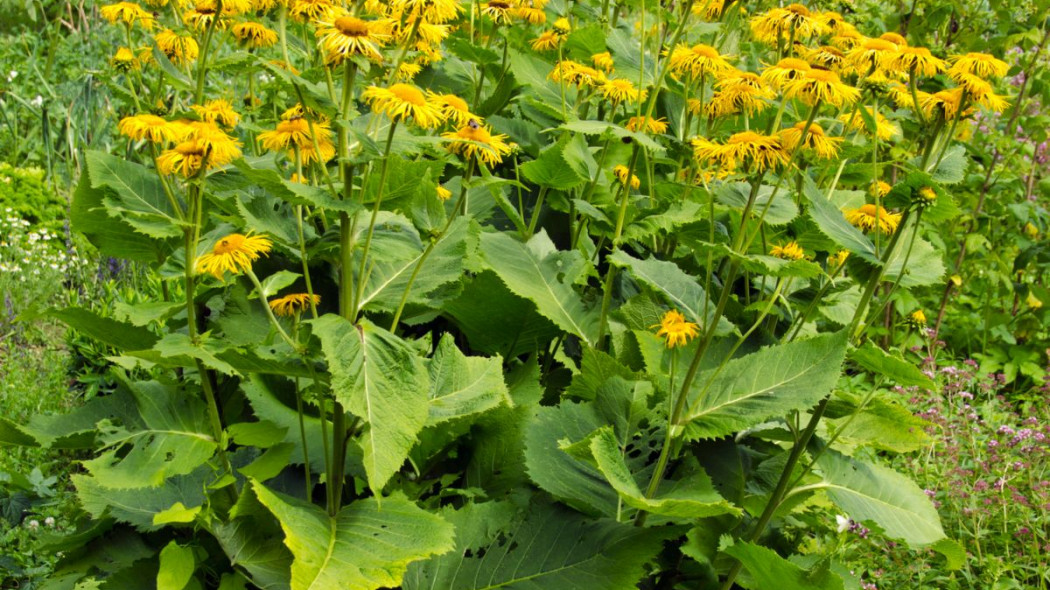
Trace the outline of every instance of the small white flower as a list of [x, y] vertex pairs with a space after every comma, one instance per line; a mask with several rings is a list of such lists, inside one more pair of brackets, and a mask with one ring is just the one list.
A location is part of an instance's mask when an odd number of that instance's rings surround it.
[[33, 530], [37, 530], [38, 529], [40, 525], [39, 521], [35, 520], [29, 520], [28, 525], [29, 529]]
[[847, 516], [843, 515], [836, 515], [835, 519], [837, 523], [837, 532], [841, 533], [846, 531], [850, 525], [850, 520]]
[[38, 94], [35, 98], [30, 101], [30, 104], [33, 106], [38, 107], [42, 106], [43, 102], [43, 98], [42, 96]]
[[7, 78], [7, 82], [12, 82], [19, 74], [16, 70], [12, 70], [8, 73]]
[[54, 527], [56, 523], [54, 518], [49, 516], [50, 517], [45, 518], [44, 524], [49, 527]]

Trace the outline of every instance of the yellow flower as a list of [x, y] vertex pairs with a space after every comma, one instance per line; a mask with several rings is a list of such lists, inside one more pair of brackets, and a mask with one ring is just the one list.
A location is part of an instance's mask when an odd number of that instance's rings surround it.
[[[322, 121], [311, 121], [303, 117], [298, 117], [280, 121], [274, 130], [260, 133], [258, 139], [264, 149], [277, 152], [285, 150], [289, 159], [294, 159], [296, 149], [305, 163], [313, 160], [314, 152], [313, 139], [310, 127], [317, 136], [317, 142], [322, 154], [322, 160], [327, 162], [334, 154], [334, 147], [332, 143], [332, 134], [326, 122]], [[331, 146], [332, 154], [325, 157], [328, 153], [324, 146]]]
[[606, 80], [605, 74], [593, 68], [568, 60], [562, 60], [557, 63], [548, 76], [548, 78], [556, 82], [566, 81], [580, 87], [586, 86], [593, 87], [603, 84]]
[[542, 24], [546, 22], [547, 18], [545, 11], [541, 8], [530, 6], [520, 6], [513, 11], [514, 16], [530, 24]]
[[960, 110], [964, 89], [962, 88], [955, 88], [950, 90], [944, 90], [931, 94], [920, 96], [920, 106], [927, 117], [942, 117], [946, 120], [952, 120]]
[[777, 258], [793, 261], [801, 260], [805, 258], [805, 252], [796, 241], [790, 241], [782, 246], [778, 245], [772, 247], [770, 254]]
[[844, 265], [850, 254], [848, 250], [843, 249], [828, 257], [827, 264], [828, 269], [836, 269]]
[[927, 203], [931, 203], [937, 200], [937, 194], [932, 188], [927, 186], [919, 190], [918, 195], [921, 200]]
[[[381, 25], [347, 15], [343, 15], [318, 22], [316, 36], [322, 39], [318, 44], [325, 56], [326, 65], [337, 65], [354, 56], [362, 56], [374, 62], [381, 62], [383, 58], [379, 50], [389, 38]], [[334, 10], [330, 15], [335, 16]]]
[[805, 52], [804, 57], [811, 63], [820, 67], [834, 71], [838, 70], [845, 61], [845, 54], [837, 48], [830, 46], [822, 46]]
[[708, 45], [698, 44], [691, 46], [684, 44], [679, 44], [669, 54], [671, 71], [677, 75], [687, 75], [695, 78], [702, 75], [709, 76], [715, 76], [732, 69], [725, 56], [720, 55], [717, 49]]
[[845, 215], [848, 222], [865, 232], [876, 230], [883, 233], [892, 233], [896, 231], [902, 218], [901, 214], [891, 213], [882, 207], [871, 204], [866, 204], [857, 209], [845, 210]]
[[725, 4], [725, 0], [704, 0], [693, 3], [692, 13], [708, 21], [714, 21], [720, 19]]
[[513, 19], [513, 7], [511, 3], [499, 0], [492, 0], [481, 5], [481, 13], [487, 16], [497, 25], [503, 25], [510, 24]]
[[774, 65], [765, 67], [760, 77], [768, 84], [774, 88], [780, 89], [787, 83], [791, 81], [805, 76], [812, 68], [810, 64], [803, 60], [795, 58], [784, 58]]
[[947, 70], [947, 62], [932, 55], [928, 49], [919, 47], [904, 47], [899, 49], [898, 53], [889, 60], [887, 67], [898, 72], [907, 73], [914, 71], [917, 75], [932, 76]]
[[180, 35], [168, 29], [166, 29], [156, 34], [154, 38], [160, 51], [165, 54], [172, 63], [177, 66], [181, 66], [193, 62], [197, 59], [199, 52], [198, 44], [192, 36], [186, 35]]
[[819, 102], [832, 105], [840, 108], [853, 103], [860, 98], [860, 91], [841, 82], [837, 74], [826, 70], [811, 70], [803, 76], [790, 81], [784, 85], [785, 96], [789, 98], [798, 98], [808, 105], [813, 105]]
[[772, 135], [762, 135], [750, 130], [732, 135], [724, 144], [717, 144], [702, 138], [693, 139], [694, 156], [700, 161], [714, 161], [724, 168], [735, 170], [741, 164], [753, 171], [761, 171], [786, 165], [789, 159], [779, 137]]
[[1034, 239], [1038, 237], [1040, 232], [1039, 228], [1030, 222], [1027, 222], [1024, 227], [1024, 231], [1027, 236]]
[[847, 53], [846, 58], [848, 63], [861, 75], [865, 75], [889, 63], [898, 53], [897, 45], [889, 41], [878, 39], [866, 39]]
[[438, 106], [444, 119], [452, 122], [458, 125], [467, 125], [471, 120], [480, 122], [481, 118], [471, 113], [470, 108], [467, 102], [461, 98], [453, 94], [439, 94], [429, 93], [429, 100]]
[[804, 6], [800, 4], [791, 4], [784, 8], [775, 8], [754, 17], [750, 20], [751, 29], [756, 39], [765, 43], [775, 45], [792, 35], [797, 39], [805, 39], [817, 34], [822, 34], [831, 31], [824, 19], [814, 15]]
[[990, 110], [997, 112], [1001, 112], [1010, 106], [1008, 101], [1003, 97], [995, 93], [991, 84], [978, 76], [972, 74], [958, 73], [953, 77], [967, 93], [968, 97], [974, 102]]
[[111, 23], [122, 22], [130, 26], [140, 23], [147, 30], [152, 29], [155, 23], [155, 19], [152, 13], [145, 10], [138, 5], [132, 2], [119, 2], [104, 6], [99, 9], [101, 16]]
[[401, 81], [412, 81], [422, 70], [422, 66], [416, 63], [404, 62], [398, 66], [398, 68], [394, 74], [394, 79]]
[[625, 126], [629, 131], [642, 131], [653, 134], [662, 134], [666, 132], [668, 127], [666, 120], [662, 118], [657, 119], [634, 116], [629, 119]]
[[433, 23], [443, 23], [455, 20], [463, 9], [457, 0], [393, 0], [393, 2], [386, 2], [382, 4], [392, 4], [393, 12], [399, 13], [404, 12], [408, 18], [421, 18], [425, 21]]
[[327, 0], [292, 0], [290, 7], [289, 13], [292, 17], [300, 22], [306, 22], [329, 21], [334, 19], [338, 10], [332, 3]]
[[[621, 184], [626, 185], [628, 184], [628, 180], [629, 170], [627, 166], [618, 165], [613, 168], [613, 174]], [[640, 180], [636, 175], [630, 174], [629, 183], [630, 187], [636, 190], [640, 188]]]
[[606, 72], [611, 72], [614, 68], [614, 61], [609, 51], [594, 54], [590, 57], [594, 67]]
[[474, 121], [472, 121], [453, 132], [442, 133], [443, 138], [449, 141], [448, 149], [454, 153], [462, 155], [468, 159], [477, 158], [486, 165], [493, 166], [502, 162], [503, 156], [510, 154], [511, 148], [505, 141], [506, 135], [493, 135], [487, 127]]
[[565, 37], [555, 31], [552, 30], [544, 32], [537, 38], [531, 42], [531, 47], [537, 51], [549, 51], [557, 49], [564, 41]]
[[443, 202], [448, 200], [452, 195], [451, 191], [443, 186], [439, 185], [436, 188], [436, 194], [439, 200]]
[[232, 128], [236, 126], [239, 120], [239, 115], [228, 101], [221, 99], [207, 101], [204, 105], [192, 105], [191, 108], [200, 116], [201, 120], [211, 123], [218, 123], [227, 128]]
[[617, 105], [623, 102], [634, 103], [644, 100], [647, 90], [638, 90], [630, 80], [623, 78], [615, 78], [607, 81], [598, 88], [604, 98]]
[[[871, 108], [864, 106], [863, 109], [868, 116], [875, 120], [876, 126], [874, 136], [881, 140], [887, 141], [898, 135], [899, 131], [895, 124], [886, 117], [880, 113], [871, 111]], [[868, 135], [872, 135], [862, 114], [858, 111], [852, 115], [848, 114], [840, 115], [837, 120], [843, 123], [845, 127], [851, 130], [863, 132]]]
[[927, 323], [927, 319], [923, 311], [920, 309], [911, 313], [908, 318], [908, 322], [914, 326], [919, 327], [924, 327]]
[[[819, 124], [813, 123], [809, 128], [801, 147], [813, 151], [819, 158], [826, 159], [834, 158], [838, 152], [839, 145], [844, 140], [840, 137], [828, 137]], [[784, 129], [779, 133], [785, 149], [790, 151], [798, 148], [805, 126], [805, 122], [800, 122], [792, 127]]]
[[233, 35], [242, 45], [253, 48], [260, 48], [269, 47], [275, 44], [278, 40], [278, 36], [276, 32], [259, 23], [253, 22], [245, 22], [234, 25], [231, 31]]
[[552, 25], [555, 31], [563, 35], [568, 35], [571, 31], [571, 24], [568, 19], [564, 17], [559, 17], [561, 18], [556, 19]]
[[439, 126], [443, 121], [441, 108], [431, 100], [429, 101], [422, 91], [410, 84], [399, 83], [386, 88], [370, 86], [362, 93], [362, 99], [370, 103], [373, 111], [378, 113], [383, 112], [394, 121], [404, 121], [411, 117], [414, 123], [423, 128], [433, 128]]
[[208, 170], [224, 166], [241, 156], [240, 142], [227, 134], [213, 124], [192, 122], [183, 123], [182, 129], [189, 131], [181, 142], [174, 147], [161, 153], [156, 162], [158, 171], [166, 175], [177, 174], [187, 178], [194, 176], [203, 169]]
[[892, 189], [891, 185], [883, 181], [872, 181], [868, 189], [868, 193], [875, 197], [881, 198], [886, 196]]
[[110, 65], [115, 69], [122, 72], [126, 72], [140, 69], [140, 63], [135, 54], [128, 47], [120, 47], [110, 60]]
[[1026, 297], [1026, 303], [1030, 308], [1035, 309], [1040, 309], [1043, 305], [1043, 303], [1030, 289]]
[[311, 299], [313, 307], [319, 305], [321, 300], [320, 296], [316, 294], [311, 295], [307, 293], [299, 293], [295, 294], [290, 294], [276, 299], [272, 299], [268, 302], [269, 306], [277, 316], [288, 317], [293, 316], [297, 316], [309, 307], [311, 307]]
[[961, 73], [975, 75], [984, 78], [993, 78], [1005, 76], [1009, 70], [1009, 65], [991, 55], [984, 53], [971, 52], [964, 55], [953, 55], [948, 58], [952, 64], [948, 72], [952, 77]]
[[269, 253], [272, 248], [272, 241], [265, 235], [255, 236], [236, 234], [228, 235], [216, 242], [211, 252], [199, 256], [196, 261], [195, 268], [198, 273], [209, 273], [221, 280], [227, 271], [233, 274], [240, 274], [251, 269], [252, 263], [260, 257]]
[[218, 9], [216, 0], [200, 0], [195, 4], [193, 9], [186, 11], [183, 15], [183, 20], [196, 30], [202, 32], [206, 30], [210, 27], [212, 22], [218, 20], [214, 26], [219, 29], [225, 29], [227, 23], [224, 17], [228, 16], [231, 12], [224, 0], [221, 14]]
[[138, 141], [145, 139], [158, 144], [176, 141], [182, 137], [183, 133], [180, 125], [151, 114], [141, 114], [123, 118], [118, 124], [119, 132], [133, 140]]
[[666, 348], [673, 348], [686, 345], [691, 340], [700, 334], [697, 324], [687, 321], [684, 315], [676, 310], [669, 310], [663, 316], [660, 323], [651, 327], [654, 328], [660, 327], [655, 336], [665, 339]]
[[[705, 105], [706, 115], [712, 117], [717, 117], [745, 112], [750, 115], [760, 112], [769, 106], [767, 101], [775, 98], [775, 93], [767, 87], [764, 81], [756, 74], [744, 72], [736, 72], [731, 75], [720, 79], [717, 84], [721, 89], [715, 92], [710, 101]], [[699, 114], [700, 100], [690, 99], [688, 106], [691, 112]]]

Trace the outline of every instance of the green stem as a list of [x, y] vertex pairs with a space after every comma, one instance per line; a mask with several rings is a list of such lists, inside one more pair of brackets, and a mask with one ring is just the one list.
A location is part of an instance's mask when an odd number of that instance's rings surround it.
[[357, 292], [354, 302], [354, 310], [352, 320], [355, 320], [360, 311], [359, 307], [364, 294], [364, 290], [367, 279], [367, 264], [374, 232], [375, 225], [382, 203], [385, 185], [389, 168], [390, 153], [397, 124], [397, 120], [391, 120], [380, 171], [379, 188], [372, 208], [369, 226], [366, 235], [361, 257], [361, 262], [359, 267]]

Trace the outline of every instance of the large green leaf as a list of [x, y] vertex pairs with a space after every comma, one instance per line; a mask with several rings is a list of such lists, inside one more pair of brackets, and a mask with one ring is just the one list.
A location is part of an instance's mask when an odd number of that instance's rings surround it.
[[576, 335], [592, 345], [598, 337], [598, 310], [587, 308], [573, 286], [587, 271], [589, 265], [579, 251], [558, 251], [546, 233], [541, 231], [524, 244], [506, 233], [484, 233], [481, 240], [482, 250], [489, 265], [512, 292], [533, 302], [540, 313], [566, 331]]
[[252, 374], [241, 382], [241, 388], [249, 402], [255, 415], [259, 419], [276, 425], [284, 434], [280, 442], [292, 444], [294, 448], [289, 458], [290, 463], [304, 464], [304, 454], [309, 455], [312, 468], [314, 472], [323, 472], [323, 460], [322, 449], [324, 444], [320, 418], [308, 412], [302, 417], [307, 449], [303, 452], [302, 435], [299, 423], [299, 415], [295, 407], [287, 405], [276, 395], [282, 384], [290, 385], [288, 381]]
[[364, 464], [370, 489], [378, 493], [394, 473], [399, 470], [427, 420], [429, 409], [429, 379], [421, 358], [405, 341], [365, 320], [356, 325], [339, 316], [328, 314], [313, 322], [314, 333], [320, 338], [324, 354], [332, 375], [332, 389], [337, 401], [363, 420], [365, 425], [360, 442], [364, 456]]
[[847, 457], [831, 449], [825, 449], [816, 462], [825, 480], [819, 486], [825, 490], [831, 500], [852, 519], [859, 522], [874, 521], [889, 537], [903, 540], [912, 546], [924, 546], [946, 538], [936, 509], [930, 500], [914, 481], [888, 468]]
[[509, 394], [503, 379], [501, 358], [468, 357], [460, 351], [451, 335], [446, 333], [440, 342], [428, 366], [431, 385], [428, 426], [468, 415], [484, 412], [506, 403], [511, 404]]
[[556, 143], [543, 150], [537, 159], [526, 163], [520, 166], [520, 170], [523, 176], [533, 183], [543, 187], [561, 190], [568, 190], [581, 184], [587, 180], [586, 171], [581, 165], [573, 166], [566, 158], [565, 150], [569, 144], [569, 136], [566, 135]]
[[637, 482], [630, 472], [624, 458], [625, 452], [611, 427], [604, 427], [590, 438], [590, 449], [599, 469], [624, 502], [629, 506], [652, 513], [674, 518], [693, 519], [726, 514], [739, 514], [738, 510], [717, 493], [709, 477], [701, 471], [688, 478], [674, 482], [670, 489], [652, 498], [645, 497]]
[[505, 521], [507, 507], [489, 508], [484, 505], [465, 508], [457, 521], [465, 525], [463, 539], [457, 539], [456, 554], [421, 564], [406, 581], [405, 590], [441, 589], [446, 590], [492, 590], [503, 588], [518, 590], [634, 589], [644, 573], [643, 566], [659, 552], [664, 541], [682, 533], [675, 527], [640, 528], [608, 519], [593, 520], [556, 504], [535, 502], [523, 519], [502, 530], [484, 524], [488, 515], [497, 523]]
[[101, 518], [106, 515], [144, 531], [158, 530], [164, 525], [155, 524], [155, 516], [163, 513], [178, 503], [190, 509], [202, 507], [206, 499], [205, 486], [213, 476], [211, 467], [204, 465], [187, 475], [166, 479], [161, 486], [147, 489], [113, 489], [107, 481], [84, 474], [75, 474], [71, 476], [80, 504], [86, 512], [96, 518]]
[[171, 386], [155, 381], [134, 382], [128, 385], [136, 401], [144, 427], [114, 424], [104, 420], [99, 426], [100, 434], [99, 439], [105, 449], [96, 458], [83, 462], [88, 471], [107, 487], [117, 489], [155, 487], [160, 486], [166, 478], [190, 473], [210, 459], [219, 446], [209, 432], [208, 414], [203, 402], [185, 391], [177, 391]]
[[111, 319], [102, 317], [87, 309], [72, 307], [50, 311], [48, 315], [54, 317], [84, 335], [121, 350], [138, 350], [151, 348], [159, 338], [147, 329]]
[[[774, 193], [774, 187], [767, 185], [759, 186], [754, 202], [752, 212], [757, 217], [765, 211], [764, 222], [771, 225], [785, 225], [799, 215], [798, 207], [787, 193], [782, 193], [778, 199]], [[740, 182], [723, 183], [716, 191], [716, 197], [719, 202], [740, 211], [744, 210], [752, 189], [750, 183]]]
[[913, 364], [903, 359], [900, 355], [887, 352], [873, 342], [869, 341], [849, 352], [849, 359], [874, 374], [902, 386], [916, 386], [928, 389], [935, 389], [935, 383]]
[[738, 583], [749, 590], [844, 590], [843, 580], [828, 569], [826, 564], [819, 564], [811, 570], [807, 570], [781, 557], [773, 550], [752, 543], [738, 542], [723, 549], [725, 553], [739, 560], [745, 567], [749, 576], [745, 579], [738, 580]]
[[752, 354], [730, 361], [720, 373], [717, 368], [699, 374], [690, 391], [686, 409], [681, 419], [689, 439], [716, 438], [733, 433], [789, 412], [807, 409], [831, 392], [839, 377], [846, 350], [846, 332], [840, 332], [769, 347]]
[[292, 555], [282, 542], [282, 530], [277, 520], [269, 510], [258, 501], [252, 486], [244, 486], [235, 506], [231, 509], [227, 520], [211, 519], [207, 521], [208, 530], [218, 541], [231, 564], [247, 574], [253, 585], [263, 590], [290, 590]]
[[828, 405], [826, 419], [829, 435], [836, 435], [835, 447], [853, 456], [852, 448], [865, 446], [880, 450], [902, 453], [911, 452], [924, 448], [930, 443], [925, 430], [928, 424], [903, 406], [879, 395], [870, 399], [862, 409], [858, 409], [862, 399], [844, 392], [836, 395]]
[[112, 218], [107, 214], [103, 201], [108, 189], [97, 189], [92, 187], [89, 171], [84, 170], [73, 196], [73, 200], [70, 209], [70, 221], [73, 230], [84, 234], [93, 245], [102, 253], [109, 256], [134, 260], [147, 263], [156, 263], [161, 260], [166, 249], [164, 244], [136, 231], [122, 220]]
[[846, 249], [870, 263], [881, 264], [876, 254], [875, 246], [869, 238], [847, 221], [842, 211], [831, 201], [810, 181], [806, 184], [803, 194], [809, 203], [809, 214], [821, 232], [841, 247]]
[[157, 174], [141, 165], [100, 151], [87, 151], [86, 162], [93, 188], [105, 187], [114, 191], [103, 200], [111, 217], [119, 217], [139, 232], [153, 238], [174, 238], [182, 235], [180, 223], [176, 218]]
[[252, 483], [259, 500], [278, 518], [285, 535], [285, 543], [293, 555], [291, 590], [325, 590], [333, 588], [352, 590], [369, 590], [399, 586], [408, 565], [415, 561], [446, 552], [453, 548], [454, 528], [437, 515], [423, 510], [402, 496], [392, 496], [383, 499], [381, 509], [378, 499], [370, 498], [356, 501], [344, 508], [333, 519], [319, 507], [271, 491], [257, 481]]
[[196, 566], [193, 549], [189, 547], [180, 546], [173, 539], [161, 551], [159, 557], [160, 563], [156, 582], [158, 590], [182, 590], [189, 583]]

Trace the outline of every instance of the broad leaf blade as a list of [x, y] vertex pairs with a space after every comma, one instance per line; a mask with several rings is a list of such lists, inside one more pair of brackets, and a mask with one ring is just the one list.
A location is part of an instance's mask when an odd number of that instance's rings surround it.
[[503, 404], [512, 404], [503, 378], [501, 357], [469, 357], [463, 354], [455, 344], [454, 339], [450, 334], [445, 334], [428, 366], [431, 384], [429, 418], [427, 424], [432, 425], [456, 418], [487, 411]]

